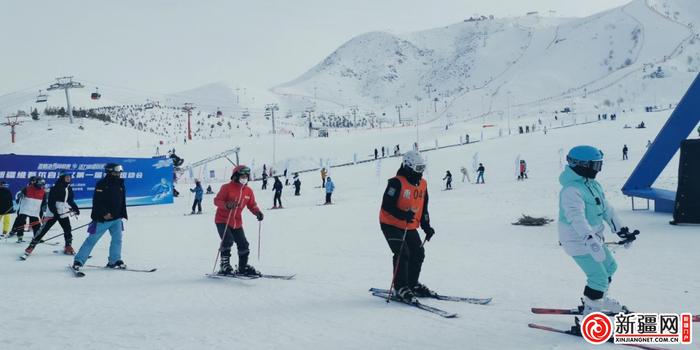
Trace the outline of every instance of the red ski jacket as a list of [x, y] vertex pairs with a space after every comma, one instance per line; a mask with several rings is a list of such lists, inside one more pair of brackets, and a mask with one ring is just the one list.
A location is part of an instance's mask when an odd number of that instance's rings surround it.
[[[226, 224], [235, 229], [242, 227], [242, 214], [243, 208], [247, 207], [254, 215], [258, 215], [260, 211], [255, 200], [254, 194], [251, 188], [234, 181], [223, 185], [214, 199], [214, 203], [217, 208], [215, 216], [215, 223], [219, 223]], [[226, 202], [236, 202], [236, 207], [230, 210], [226, 208]]]

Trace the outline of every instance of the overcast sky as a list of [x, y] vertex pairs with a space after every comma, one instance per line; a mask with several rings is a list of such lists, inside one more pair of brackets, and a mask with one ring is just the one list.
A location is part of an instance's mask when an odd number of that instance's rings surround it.
[[492, 14], [498, 17], [523, 15], [526, 11], [539, 11], [546, 15], [553, 9], [558, 16], [584, 16], [624, 4], [630, 0], [395, 0], [213, 0], [178, 1], [174, 0], [119, 0], [115, 1], [41, 0], [24, 1], [0, 0], [0, 94], [43, 85], [58, 76], [73, 75], [86, 82], [128, 87], [137, 90], [160, 92], [174, 92], [221, 80], [266, 87], [293, 79], [320, 61], [339, 46], [356, 35], [377, 30], [399, 33], [449, 25], [475, 14]]

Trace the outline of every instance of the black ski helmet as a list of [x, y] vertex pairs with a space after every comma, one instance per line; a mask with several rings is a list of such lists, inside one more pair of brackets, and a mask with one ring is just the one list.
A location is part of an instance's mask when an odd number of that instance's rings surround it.
[[38, 188], [44, 187], [46, 182], [45, 181], [42, 177], [38, 176], [34, 179], [33, 185]]
[[107, 163], [104, 167], [104, 169], [105, 173], [109, 174], [117, 172], [118, 173], [124, 172], [123, 171], [123, 167], [120, 165], [116, 163]]

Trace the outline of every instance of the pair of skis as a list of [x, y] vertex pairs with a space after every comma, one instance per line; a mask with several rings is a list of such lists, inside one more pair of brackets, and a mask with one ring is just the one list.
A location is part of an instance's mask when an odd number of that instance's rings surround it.
[[[369, 292], [374, 296], [393, 301], [400, 302], [406, 305], [412, 306], [417, 308], [440, 316], [446, 318], [456, 318], [459, 314], [447, 311], [428, 305], [421, 303], [423, 302], [417, 301], [414, 303], [408, 303], [398, 297], [393, 293], [386, 289], [374, 288], [370, 288]], [[437, 293], [434, 293], [425, 298], [430, 298], [445, 301], [465, 302], [472, 304], [485, 305], [491, 302], [493, 298], [482, 298], [466, 297], [442, 295]]]
[[109, 270], [115, 270], [131, 272], [135, 272], [152, 273], [158, 270], [155, 268], [144, 269], [130, 268], [112, 268], [104, 266], [92, 265], [85, 265], [79, 269], [75, 269], [72, 265], [67, 265], [68, 269], [73, 273], [75, 277], [85, 277], [85, 273], [82, 270], [82, 268], [89, 268]]
[[[582, 315], [582, 307], [578, 307], [576, 308], [568, 309], [546, 308], [532, 308], [531, 311], [536, 314], [563, 315]], [[528, 327], [541, 330], [581, 337], [581, 335], [577, 332], [570, 330], [559, 329], [538, 324], [530, 323]], [[641, 344], [618, 344], [625, 346], [648, 350], [667, 350], [664, 348]], [[691, 322], [700, 322], [700, 315], [694, 315]], [[613, 316], [616, 314], [609, 313], [605, 313], [609, 316]]]
[[208, 273], [204, 276], [215, 279], [232, 278], [248, 280], [256, 279], [261, 278], [272, 279], [285, 280], [289, 280], [293, 279], [296, 275], [272, 275], [268, 274], [254, 275], [251, 276], [247, 275], [243, 275], [235, 273], [233, 274], [212, 274]]
[[[544, 308], [531, 308], [531, 312], [535, 314], [539, 314], [562, 315], [582, 315], [582, 311], [583, 307], [579, 305], [579, 307], [571, 309]], [[693, 315], [692, 322], [700, 322], [700, 315]], [[616, 315], [615, 313], [605, 313], [611, 317]]]

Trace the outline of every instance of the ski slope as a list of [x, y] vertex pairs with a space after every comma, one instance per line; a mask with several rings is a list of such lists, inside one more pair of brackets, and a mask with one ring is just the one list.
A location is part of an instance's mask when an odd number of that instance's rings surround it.
[[[258, 225], [252, 214], [244, 214], [244, 227], [251, 246], [251, 264], [266, 274], [296, 274], [295, 280], [213, 280], [203, 276], [212, 270], [219, 240], [213, 222], [213, 195], [205, 195], [203, 215], [187, 216], [192, 198], [181, 183], [181, 195], [172, 206], [131, 207], [124, 237], [123, 258], [130, 267], [157, 267], [154, 274], [86, 269], [86, 278], [76, 279], [66, 269], [72, 258], [51, 253], [56, 247], [40, 245], [26, 262], [16, 261], [26, 245], [0, 241], [0, 316], [0, 349], [206, 349], [219, 348], [286, 349], [591, 349], [582, 339], [527, 328], [531, 321], [561, 328], [570, 326], [573, 317], [533, 315], [530, 307], [571, 307], [578, 304], [586, 277], [557, 244], [556, 223], [535, 229], [510, 225], [522, 214], [556, 218], [562, 151], [579, 144], [597, 145], [607, 156], [599, 178], [626, 225], [643, 232], [631, 250], [616, 251], [619, 268], [609, 293], [633, 309], [644, 312], [700, 312], [700, 282], [696, 277], [700, 239], [697, 228], [668, 226], [670, 215], [632, 211], [620, 188], [666, 119], [668, 112], [619, 114], [617, 120], [494, 139], [425, 153], [429, 164], [425, 176], [429, 184], [431, 218], [437, 235], [427, 244], [421, 282], [444, 294], [495, 298], [486, 306], [426, 300], [427, 304], [460, 314], [458, 319], [446, 319], [396, 303], [388, 304], [366, 292], [369, 287], [388, 288], [391, 277], [391, 254], [378, 226], [378, 210], [386, 179], [393, 176], [400, 162], [397, 158], [332, 169], [331, 176], [336, 184], [335, 205], [324, 207], [318, 172], [302, 174], [302, 196], [294, 197], [289, 186], [282, 197], [286, 210], [271, 210], [272, 192], [261, 192], [259, 182], [250, 183], [265, 214], [258, 242]], [[85, 132], [67, 125], [65, 119], [53, 122], [54, 135], [43, 131], [45, 121], [22, 125], [19, 143], [11, 146], [3, 137], [2, 149], [21, 154], [122, 155], [152, 155], [157, 136], [142, 134], [137, 149], [134, 130], [85, 120]], [[415, 139], [415, 128], [332, 135], [330, 139], [278, 139], [278, 159], [309, 156], [317, 166], [319, 158], [368, 150], [378, 145], [402, 142], [402, 151]], [[256, 159], [257, 165], [270, 158], [270, 135], [240, 140], [245, 162]], [[223, 149], [222, 141], [204, 140], [176, 146], [180, 155], [192, 162]], [[459, 167], [471, 168], [475, 157], [486, 166], [486, 185], [460, 183]], [[675, 190], [676, 156], [656, 185]], [[105, 264], [109, 240], [105, 235], [93, 252], [92, 264]], [[515, 161], [518, 156], [528, 161], [530, 180], [516, 182]], [[453, 191], [442, 191], [442, 177], [448, 168], [454, 175]], [[88, 223], [90, 213], [87, 208], [73, 226]], [[76, 249], [87, 235], [84, 229], [74, 234]], [[623, 124], [635, 125], [644, 120], [648, 129], [622, 129]], [[623, 143], [630, 147], [630, 161], [621, 161]], [[617, 345], [600, 345], [599, 349], [614, 349]]]

